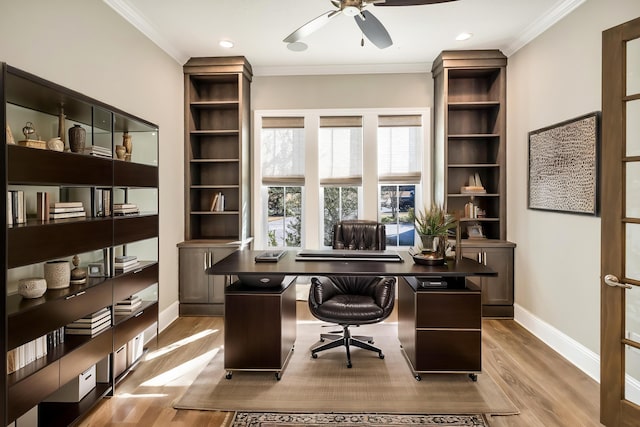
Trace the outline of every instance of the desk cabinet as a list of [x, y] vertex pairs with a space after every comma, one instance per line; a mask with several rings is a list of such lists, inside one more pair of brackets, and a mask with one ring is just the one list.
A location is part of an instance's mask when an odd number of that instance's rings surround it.
[[207, 269], [239, 248], [241, 246], [227, 244], [219, 245], [209, 242], [200, 244], [192, 241], [179, 244], [179, 309], [180, 315], [224, 315], [224, 300], [225, 276], [207, 274]]
[[483, 317], [513, 318], [514, 290], [514, 252], [515, 244], [503, 241], [481, 240], [476, 241], [468, 240], [462, 243], [462, 256], [479, 262], [489, 267], [497, 273], [497, 277], [475, 277], [470, 279], [482, 288], [482, 301]]
[[481, 370], [481, 290], [474, 283], [460, 279], [462, 286], [452, 289], [420, 289], [414, 277], [402, 277], [400, 281], [398, 292], [398, 336], [405, 356], [416, 379], [421, 380], [420, 373], [468, 373], [474, 381]]
[[225, 343], [224, 366], [227, 371], [227, 379], [231, 379], [232, 372], [240, 370], [274, 371], [278, 381], [292, 351], [296, 337], [296, 297], [294, 276], [286, 276], [281, 287], [273, 288], [261, 288], [249, 287], [238, 281], [225, 289]]

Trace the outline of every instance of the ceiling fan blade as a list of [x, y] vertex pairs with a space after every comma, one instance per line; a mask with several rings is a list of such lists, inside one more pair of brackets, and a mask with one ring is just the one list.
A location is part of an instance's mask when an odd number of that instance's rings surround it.
[[355, 21], [364, 35], [376, 46], [381, 49], [391, 46], [393, 43], [391, 38], [387, 31], [380, 21], [371, 13], [364, 9], [361, 13], [354, 16]]
[[380, 2], [373, 2], [374, 6], [407, 6], [426, 5], [456, 1], [458, 0], [385, 0]]
[[308, 22], [296, 30], [284, 39], [283, 38], [283, 42], [287, 43], [291, 43], [296, 42], [308, 36], [326, 24], [334, 17], [342, 12], [339, 10], [333, 10], [327, 12]]

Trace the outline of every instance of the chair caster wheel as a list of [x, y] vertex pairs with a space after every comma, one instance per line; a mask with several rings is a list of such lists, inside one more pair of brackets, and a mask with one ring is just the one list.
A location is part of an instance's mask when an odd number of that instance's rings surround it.
[[368, 340], [368, 343], [373, 345], [374, 344], [374, 340], [370, 340], [369, 342]]
[[281, 379], [281, 374], [282, 373], [279, 372], [275, 373], [275, 377], [277, 381], [280, 381]]
[[232, 378], [232, 372], [228, 372], [225, 376], [226, 379], [229, 380]]
[[385, 355], [381, 353], [380, 352], [379, 357], [380, 359], [384, 359], [385, 357]]
[[321, 342], [325, 342], [325, 339], [324, 338], [320, 338], [319, 342], [320, 341]]
[[420, 375], [415, 375], [414, 377], [416, 381], [421, 381], [421, 379], [422, 379]]
[[347, 368], [352, 368], [352, 363], [349, 361], [347, 364]]
[[313, 353], [311, 354], [312, 358], [316, 359], [318, 357], [316, 353]]
[[477, 382], [477, 374], [475, 374], [471, 373], [470, 375], [469, 373], [469, 377], [473, 382]]

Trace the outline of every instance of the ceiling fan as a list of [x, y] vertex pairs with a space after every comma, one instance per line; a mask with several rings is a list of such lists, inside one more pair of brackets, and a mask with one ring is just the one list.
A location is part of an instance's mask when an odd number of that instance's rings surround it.
[[285, 38], [282, 42], [289, 43], [295, 43], [308, 36], [326, 24], [332, 19], [341, 14], [354, 17], [356, 23], [364, 35], [376, 46], [381, 49], [391, 46], [393, 43], [389, 34], [382, 24], [372, 13], [365, 9], [368, 5], [381, 6], [412, 6], [434, 4], [448, 2], [457, 0], [329, 0], [337, 9], [328, 11], [303, 25]]

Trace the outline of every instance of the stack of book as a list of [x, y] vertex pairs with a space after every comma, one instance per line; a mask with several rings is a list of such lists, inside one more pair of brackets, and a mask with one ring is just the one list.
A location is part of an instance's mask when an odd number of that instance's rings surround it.
[[111, 310], [106, 307], [67, 325], [64, 332], [68, 335], [80, 335], [92, 337], [107, 329], [111, 326]]
[[93, 145], [89, 146], [84, 148], [84, 154], [106, 158], [114, 158], [110, 149], [99, 146]]
[[129, 203], [125, 203], [117, 204], [114, 203], [113, 208], [113, 214], [116, 215], [120, 216], [125, 215], [134, 215], [139, 214], [139, 209], [136, 204]]
[[38, 359], [46, 356], [48, 352], [47, 343], [49, 337], [45, 335], [11, 350], [7, 352], [7, 373], [9, 374], [14, 372], [37, 360]]
[[140, 305], [141, 307], [142, 302], [141, 298], [137, 296], [132, 296], [122, 301], [118, 301], [114, 307], [115, 314], [126, 314], [134, 312]]
[[8, 191], [7, 206], [7, 221], [8, 225], [18, 224], [22, 223], [26, 223], [26, 207], [25, 203], [24, 192], [20, 190], [14, 190]]
[[50, 204], [49, 211], [49, 219], [53, 220], [57, 219], [70, 218], [86, 217], [86, 213], [82, 202], [55, 202]]
[[220, 212], [224, 211], [225, 205], [225, 197], [223, 193], [222, 192], [218, 192], [213, 196], [211, 205], [210, 210]]
[[124, 273], [130, 271], [134, 269], [139, 265], [139, 262], [136, 255], [124, 255], [122, 256], [116, 256], [114, 260], [114, 266], [115, 270], [119, 273]]
[[111, 190], [104, 188], [94, 188], [94, 217], [106, 217], [111, 216]]

